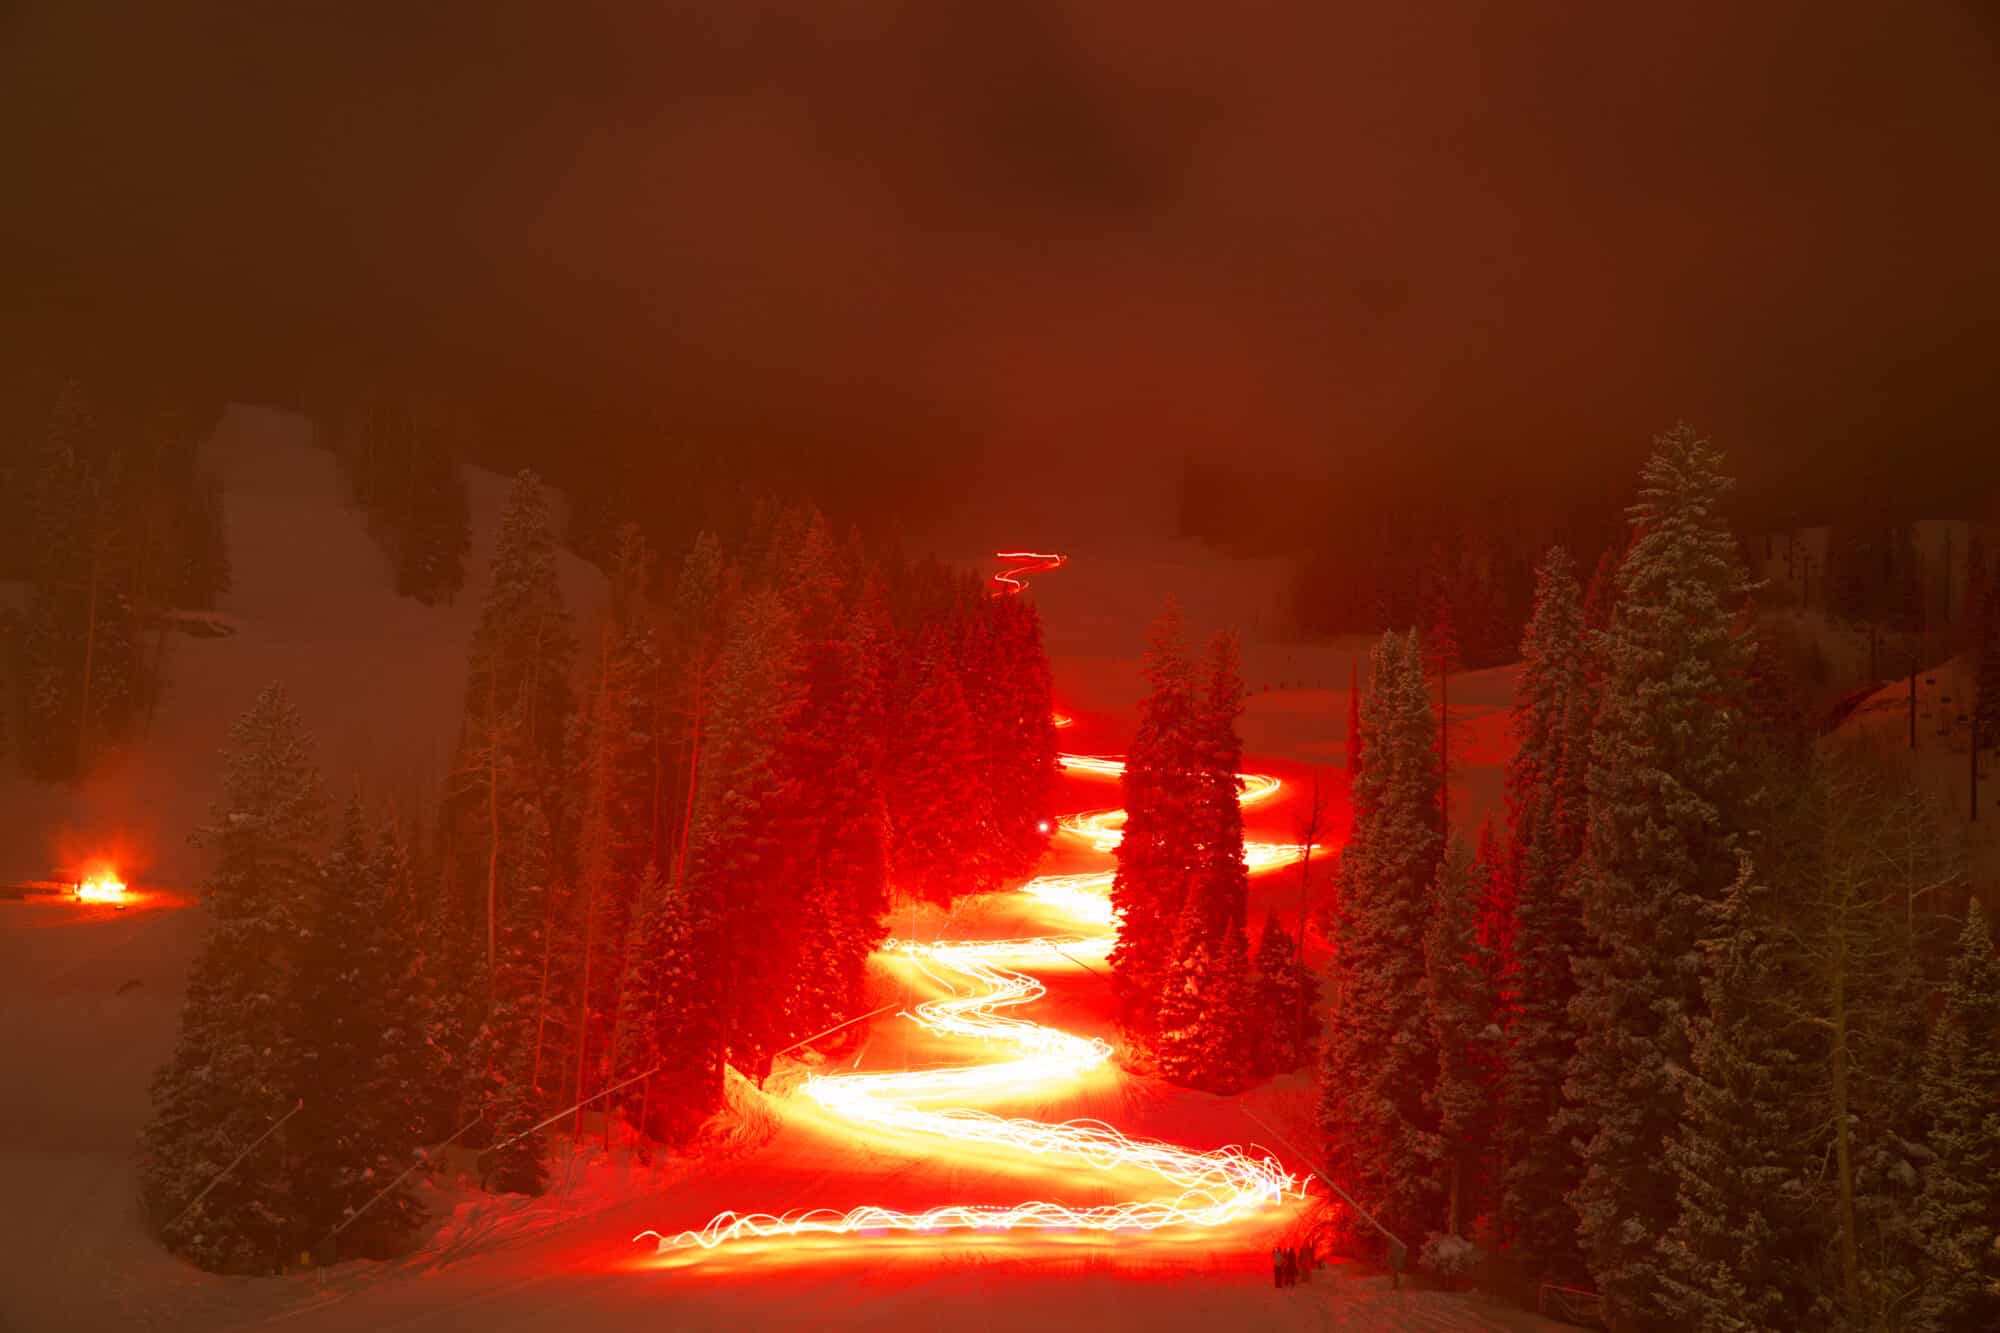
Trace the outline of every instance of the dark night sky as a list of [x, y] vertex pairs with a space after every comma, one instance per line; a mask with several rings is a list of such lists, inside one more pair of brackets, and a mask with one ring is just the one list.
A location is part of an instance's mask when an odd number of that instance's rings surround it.
[[595, 6], [462, 3], [129, 4], [19, 0], [0, 21], [0, 239], [19, 311], [157, 330], [224, 365], [281, 360], [327, 340], [376, 344], [437, 373], [580, 392], [701, 438], [763, 433], [808, 448], [884, 454], [965, 479], [993, 470], [993, 451], [1061, 461], [1100, 496], [1143, 460], [1205, 453], [1274, 473], [1356, 476], [1460, 457], [1528, 457], [1545, 473], [1616, 461], [1679, 416], [1707, 426], [1758, 486], [1809, 472], [1838, 494], [1890, 459], [1911, 472], [2000, 453], [2000, 13], [1986, 4], [1775, 3], [1396, 5], [1277, 0], [1223, 6], [1151, 0], [613, 1]]

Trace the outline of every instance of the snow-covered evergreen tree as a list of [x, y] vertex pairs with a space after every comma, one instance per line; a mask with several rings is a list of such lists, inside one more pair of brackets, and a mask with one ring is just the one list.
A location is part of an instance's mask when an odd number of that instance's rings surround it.
[[550, 930], [556, 918], [553, 841], [546, 813], [532, 800], [522, 796], [507, 814], [497, 858], [501, 871], [497, 897], [502, 906], [488, 1003], [467, 1062], [469, 1104], [483, 1115], [488, 1128], [474, 1137], [489, 1146], [481, 1168], [487, 1184], [503, 1192], [538, 1193], [546, 1179], [539, 1135], [524, 1134], [545, 1115], [549, 1098], [544, 1085], [562, 1078], [561, 1021], [551, 990], [554, 943]]
[[216, 868], [204, 887], [210, 925], [190, 976], [174, 1053], [153, 1084], [154, 1119], [146, 1129], [142, 1186], [148, 1209], [168, 1246], [211, 1271], [270, 1272], [290, 1257], [304, 1214], [288, 1171], [285, 1130], [272, 1135], [191, 1208], [201, 1191], [293, 1109], [297, 1100], [294, 1001], [300, 948], [317, 880], [315, 858], [325, 825], [325, 801], [309, 735], [283, 689], [265, 689], [231, 732], [221, 801], [198, 837], [216, 852]]
[[557, 579], [555, 542], [548, 491], [532, 472], [518, 475], [504, 502], [492, 576], [470, 650], [464, 714], [448, 807], [457, 892], [464, 894], [483, 938], [483, 962], [489, 972], [498, 967], [498, 935], [511, 906], [502, 897], [502, 880], [520, 877], [517, 869], [503, 865], [507, 816], [525, 803], [538, 807], [547, 823], [559, 775], [570, 700], [568, 674], [573, 632]]
[[1431, 884], [1431, 901], [1422, 941], [1429, 1026], [1437, 1054], [1436, 1078], [1430, 1090], [1429, 1107], [1436, 1122], [1447, 1205], [1444, 1231], [1462, 1237], [1485, 1201], [1485, 1166], [1490, 1154], [1503, 1035], [1497, 1024], [1490, 969], [1478, 933], [1481, 884], [1474, 873], [1474, 857], [1460, 840], [1452, 840]]
[[421, 1219], [421, 1207], [404, 1187], [353, 1219], [369, 1199], [415, 1159], [417, 1125], [408, 1102], [409, 1050], [416, 1034], [397, 1005], [410, 964], [409, 941], [392, 898], [392, 862], [370, 843], [358, 802], [350, 802], [307, 909], [291, 1006], [295, 1026], [288, 1035], [295, 1091], [313, 1107], [287, 1131], [287, 1153], [298, 1204], [299, 1244], [317, 1246], [339, 1227], [338, 1254], [386, 1257]]
[[1202, 689], [1198, 702], [1196, 762], [1199, 782], [1195, 808], [1195, 867], [1187, 892], [1199, 901], [1205, 933], [1212, 946], [1231, 928], [1244, 929], [1249, 878], [1243, 860], [1244, 841], [1241, 796], [1242, 745], [1235, 726], [1244, 708], [1237, 642], [1232, 634], [1216, 634], [1207, 651]]
[[575, 992], [573, 1102], [605, 1084], [612, 1060], [635, 892], [654, 849], [652, 806], [657, 777], [659, 711], [657, 690], [660, 663], [650, 591], [651, 558], [635, 524], [620, 529], [612, 555], [611, 595], [589, 656], [590, 681], [572, 747], [578, 770], [571, 787], [581, 795], [577, 848], [577, 890], [570, 908], [581, 917], [568, 932], [575, 940]]
[[944, 904], [979, 887], [977, 865], [983, 850], [976, 845], [983, 830], [960, 815], [960, 796], [976, 766], [971, 719], [946, 637], [941, 629], [927, 633], [913, 663], [914, 690], [904, 711], [905, 730], [889, 755], [893, 792], [894, 860], [897, 882], [902, 892]]
[[1705, 1012], [1688, 1018], [1691, 1064], [1677, 1078], [1685, 1095], [1686, 1117], [1666, 1147], [1666, 1160], [1677, 1182], [1677, 1217], [1664, 1242], [1660, 1303], [1675, 1327], [1708, 1333], [1775, 1333], [1827, 1324], [1830, 1312], [1820, 1281], [1827, 1235], [1813, 1191], [1820, 1160], [1810, 1141], [1801, 1090], [1806, 1065], [1776, 1000], [1790, 981], [1780, 933], [1746, 858], [1732, 891], [1712, 913], [1700, 948]]
[[1975, 901], [1969, 912], [1944, 992], [1944, 1006], [1927, 1043], [1918, 1098], [1929, 1156], [1916, 1206], [1915, 1228], [1923, 1259], [1912, 1327], [1925, 1333], [2000, 1326], [2000, 964], [1984, 914]]
[[1601, 641], [1605, 680], [1589, 766], [1586, 848], [1576, 885], [1589, 947], [1576, 963], [1578, 991], [1569, 1008], [1578, 1041], [1565, 1090], [1575, 1112], [1564, 1124], [1585, 1141], [1583, 1177], [1571, 1195], [1589, 1268], [1616, 1321], [1635, 1327], [1655, 1326], [1659, 1316], [1660, 1240], [1676, 1215], [1676, 1185], [1659, 1149], [1681, 1119], [1682, 1097], [1671, 1071], [1688, 1066], [1687, 1019], [1700, 1013], [1696, 940], [1703, 919], [1733, 881], [1746, 797], [1741, 758], [1748, 644], [1737, 614], [1749, 587], [1719, 507], [1729, 486], [1717, 450], [1690, 428], [1684, 425], [1658, 438], [1631, 515], [1635, 538], [1619, 568], [1617, 610]]
[[795, 670], [800, 640], [793, 616], [775, 592], [752, 593], [739, 607], [716, 667], [685, 879], [690, 912], [712, 957], [719, 991], [728, 997], [716, 1035], [729, 1062], [756, 1076], [768, 1069], [769, 1053], [784, 1044], [784, 998], [803, 930], [796, 901], [785, 896], [798, 883], [790, 866], [800, 850], [789, 821], [789, 791], [780, 767], [780, 751], [802, 705], [804, 690]]
[[1231, 924], [1217, 937], [1210, 936], [1206, 915], [1197, 897], [1187, 897], [1177, 927], [1174, 953], [1164, 984], [1154, 1046], [1162, 1076], [1175, 1083], [1223, 1094], [1239, 1091], [1251, 1077], [1254, 1055], [1253, 1013], [1247, 944], [1241, 925]]
[[1299, 960], [1296, 938], [1284, 928], [1276, 913], [1267, 914], [1253, 959], [1253, 1047], [1257, 1054], [1256, 1072], [1264, 1076], [1290, 1072], [1313, 1058], [1319, 1038], [1318, 979]]
[[624, 1016], [620, 1025], [619, 1082], [657, 1070], [645, 1084], [626, 1091], [621, 1097], [629, 1112], [653, 1139], [670, 1143], [682, 1140], [720, 1102], [721, 1070], [716, 1033], [716, 980], [712, 952], [699, 948], [703, 933], [685, 894], [663, 881], [657, 869], [649, 866], [642, 877], [632, 943], [626, 952], [628, 973], [623, 989]]
[[1538, 572], [1534, 607], [1522, 644], [1523, 662], [1510, 722], [1517, 747], [1506, 771], [1515, 902], [1510, 955], [1501, 984], [1508, 1001], [1508, 1047], [1501, 1089], [1501, 1223], [1510, 1242], [1537, 1266], [1566, 1268], [1576, 1253], [1575, 1217], [1567, 1201], [1582, 1165], [1567, 1133], [1554, 1128], [1576, 1036], [1567, 1008], [1575, 990], [1571, 966], [1582, 942], [1581, 920], [1570, 885], [1582, 847], [1591, 702], [1581, 593], [1567, 552], [1552, 547]]
[[1319, 1116], [1332, 1177], [1396, 1234], [1414, 1238], [1436, 1228], [1443, 1200], [1435, 1168], [1438, 1150], [1435, 1120], [1425, 1102], [1437, 1074], [1437, 1053], [1426, 1010], [1423, 947], [1429, 889], [1440, 856], [1437, 753], [1419, 642], [1414, 633], [1385, 635], [1371, 655], [1371, 686], [1362, 715], [1366, 762], [1355, 785], [1353, 831], [1341, 859], [1341, 900], [1334, 920], [1333, 1009], [1322, 1053]]
[[1173, 957], [1175, 936], [1197, 857], [1195, 841], [1202, 787], [1198, 755], [1201, 742], [1194, 670], [1186, 650], [1178, 607], [1171, 603], [1150, 631], [1145, 663], [1148, 694], [1142, 702], [1137, 732], [1128, 752], [1122, 786], [1127, 819], [1117, 851], [1117, 867], [1110, 897], [1120, 930], [1111, 957], [1122, 1022], [1141, 1037], [1149, 1034], [1160, 1011], [1166, 972]]
[[470, 547], [469, 515], [463, 479], [440, 431], [426, 430], [414, 433], [401, 464], [400, 492], [391, 509], [397, 593], [428, 605], [451, 601], [464, 583], [464, 559]]
[[801, 933], [789, 977], [801, 983], [790, 992], [771, 1036], [779, 1047], [809, 1035], [847, 1015], [858, 1003], [865, 958], [881, 936], [886, 894], [888, 820], [884, 786], [885, 742], [879, 635], [885, 628], [875, 618], [856, 615], [860, 592], [842, 572], [853, 563], [835, 541], [823, 516], [811, 512], [783, 552], [779, 588], [796, 630], [796, 653], [790, 665], [799, 704], [788, 716], [777, 759], [778, 798], [773, 815], [785, 821], [788, 861], [765, 884], [777, 909], [790, 914]]
[[1361, 691], [1357, 660], [1351, 660], [1344, 745], [1344, 768], [1350, 784], [1357, 779], [1364, 761], [1363, 736], [1361, 721]]
[[1217, 634], [1207, 653], [1205, 678], [1196, 700], [1188, 762], [1193, 780], [1192, 826], [1185, 831], [1192, 845], [1161, 1001], [1156, 1049], [1167, 1078], [1216, 1091], [1235, 1091], [1255, 1072], [1261, 1038], [1253, 1018], [1256, 998], [1250, 975], [1245, 921], [1247, 894], [1240, 795], [1241, 746], [1235, 723], [1242, 710], [1242, 688], [1233, 636]]

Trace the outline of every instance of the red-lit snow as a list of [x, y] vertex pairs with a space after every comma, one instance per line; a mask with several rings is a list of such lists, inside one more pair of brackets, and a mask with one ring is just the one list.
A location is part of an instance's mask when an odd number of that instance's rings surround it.
[[[428, 1192], [436, 1214], [421, 1246], [406, 1259], [254, 1281], [205, 1276], [165, 1254], [151, 1238], [136, 1202], [136, 1135], [146, 1116], [146, 1083], [171, 1046], [181, 986], [202, 925], [200, 911], [161, 900], [123, 912], [54, 901], [0, 903], [0, 1189], [0, 1329], [682, 1329], [764, 1327], [1320, 1328], [1445, 1330], [1550, 1327], [1467, 1296], [1416, 1289], [1337, 1264], [1300, 1289], [1272, 1289], [1267, 1250], [1296, 1224], [1294, 1210], [1208, 1236], [849, 1237], [812, 1251], [753, 1246], [663, 1267], [635, 1231], [699, 1226], [718, 1210], [1014, 1201], [1026, 1197], [1105, 1202], [1102, 1183], [968, 1154], [944, 1158], [830, 1126], [789, 1090], [800, 1072], [782, 1069], [766, 1092], [735, 1082], [731, 1109], [698, 1152], [640, 1167], [625, 1149], [580, 1151], [564, 1189], [537, 1200], [481, 1195], [451, 1172]], [[173, 689], [151, 736], [101, 776], [72, 789], [0, 779], [0, 878], [36, 878], [78, 845], [120, 839], [130, 879], [185, 889], [203, 866], [185, 840], [214, 790], [214, 755], [231, 720], [268, 679], [289, 684], [317, 735], [332, 791], [432, 784], [450, 739], [463, 660], [503, 479], [472, 472], [475, 541], [469, 585], [454, 608], [426, 609], [395, 599], [331, 466], [294, 417], [233, 407], [211, 447], [223, 477], [237, 589], [224, 608], [239, 628], [234, 638], [177, 640]], [[1066, 749], [1122, 750], [1137, 689], [1134, 652], [1178, 555], [1063, 584], [1090, 569], [1083, 560], [1035, 585], [1056, 657], [1058, 701], [1079, 717]], [[1252, 636], [1244, 656], [1254, 693], [1244, 730], [1254, 767], [1295, 781], [1319, 765], [1334, 809], [1345, 811], [1340, 756], [1349, 645], [1305, 646]], [[1304, 1145], [1311, 1087], [1302, 1073], [1227, 1099], [1179, 1090], [1116, 1067], [1049, 1103], [1011, 1109], [1044, 1118], [1099, 1117], [1126, 1131], [1198, 1147], [1266, 1140], [1244, 1106]], [[1469, 739], [1461, 805], [1472, 816], [1497, 809], [1509, 672], [1484, 672], [1454, 683]], [[1054, 968], [1035, 1019], [1110, 1037], [1106, 983], [1078, 968]], [[924, 1050], [910, 1024], [885, 1014], [841, 1060], [890, 1069]], [[1004, 897], [962, 906], [950, 924], [953, 937], [1018, 933], [1032, 907]], [[1297, 910], [1297, 878], [1283, 871], [1254, 880], [1252, 912]], [[1231, 604], [1215, 574], [1200, 574], [1189, 617], [1198, 626], [1219, 623]], [[1252, 828], [1290, 838], [1297, 812], [1283, 804], [1252, 813]], [[1075, 806], [1115, 804], [1115, 787], [1070, 781], [1064, 795]], [[575, 602], [590, 604], [596, 574], [571, 561], [564, 574]], [[929, 938], [943, 922], [919, 912], [914, 929]]]

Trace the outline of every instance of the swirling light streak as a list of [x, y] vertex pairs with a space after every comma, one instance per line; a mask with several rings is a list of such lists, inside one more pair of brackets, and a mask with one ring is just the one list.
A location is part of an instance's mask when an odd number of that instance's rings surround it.
[[[1023, 895], [1106, 930], [1091, 937], [1063, 936], [991, 940], [891, 941], [878, 952], [890, 961], [905, 961], [952, 993], [899, 1014], [936, 1037], [974, 1042], [1005, 1056], [941, 1068], [809, 1076], [800, 1091], [830, 1114], [849, 1123], [1037, 1158], [1075, 1160], [1102, 1172], [1136, 1168], [1165, 1182], [1165, 1192], [1123, 1203], [1085, 1207], [1037, 1199], [1008, 1206], [949, 1204], [916, 1213], [867, 1204], [844, 1212], [819, 1207], [778, 1215], [725, 1210], [697, 1230], [639, 1232], [634, 1241], [653, 1239], [658, 1252], [706, 1252], [736, 1241], [853, 1234], [1036, 1231], [1121, 1232], [1226, 1225], [1302, 1193], [1301, 1183], [1271, 1158], [1234, 1145], [1207, 1152], [1125, 1134], [1100, 1120], [1080, 1119], [1057, 1123], [999, 1115], [964, 1104], [1045, 1095], [1104, 1065], [1113, 1053], [1110, 1044], [1002, 1013], [1040, 1001], [1047, 987], [1020, 968], [1107, 952], [1113, 937], [1109, 896], [1113, 871], [1038, 877], [1022, 887]], [[1064, 817], [1062, 826], [1104, 852], [1116, 846], [1125, 812], [1108, 809]], [[995, 578], [1003, 593], [1019, 591], [1021, 573], [1061, 567], [1062, 557], [1003, 552], [1001, 559], [1027, 561]], [[1252, 842], [1245, 847], [1245, 864], [1254, 872], [1297, 860], [1302, 847]], [[1122, 758], [1062, 755], [1063, 767], [1088, 777], [1122, 777]], [[1283, 784], [1273, 776], [1244, 774], [1241, 798], [1245, 806], [1272, 798]], [[966, 985], [956, 985], [937, 973], [956, 974]]]
[[1008, 567], [993, 576], [991, 595], [996, 597], [1016, 595], [1026, 587], [1024, 575], [1059, 569], [1067, 563], [1067, 557], [1061, 554], [1018, 551], [996, 553], [995, 558], [1009, 563]]

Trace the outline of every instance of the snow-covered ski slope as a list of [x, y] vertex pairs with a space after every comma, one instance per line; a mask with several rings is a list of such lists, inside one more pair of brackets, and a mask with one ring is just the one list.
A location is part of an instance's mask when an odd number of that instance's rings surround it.
[[[733, 1083], [732, 1114], [696, 1156], [637, 1164], [627, 1153], [580, 1155], [564, 1192], [537, 1200], [479, 1195], [450, 1174], [430, 1196], [438, 1214], [418, 1250], [402, 1260], [271, 1279], [215, 1279], [168, 1257], [148, 1235], [136, 1198], [137, 1145], [150, 1075], [170, 1050], [184, 976], [203, 925], [199, 908], [80, 909], [68, 903], [0, 904], [0, 1325], [0, 1330], [453, 1329], [520, 1331], [890, 1327], [1494, 1329], [1550, 1327], [1460, 1295], [1390, 1289], [1387, 1279], [1336, 1266], [1307, 1288], [1273, 1290], [1265, 1253], [1292, 1223], [1287, 1212], [1220, 1245], [1159, 1235], [1036, 1234], [1031, 1243], [999, 1236], [829, 1238], [812, 1252], [742, 1249], [725, 1263], [668, 1265], [632, 1235], [672, 1219], [691, 1226], [746, 1203], [775, 1211], [860, 1199], [919, 1210], [944, 1199], [1004, 1206], [1046, 1189], [1006, 1153], [923, 1153], [889, 1135], [858, 1137], [802, 1091], [827, 1065], [786, 1066], [764, 1091]], [[204, 862], [184, 841], [213, 794], [225, 729], [265, 682], [285, 680], [317, 733], [331, 790], [435, 782], [455, 726], [463, 662], [505, 479], [471, 472], [475, 547], [458, 604], [433, 611], [396, 599], [328, 456], [312, 447], [304, 422], [283, 413], [236, 407], [210, 444], [221, 471], [238, 587], [224, 607], [240, 627], [234, 638], [178, 640], [173, 689], [149, 738], [102, 776], [73, 790], [0, 779], [0, 871], [35, 878], [70, 845], [85, 851], [116, 835], [133, 851], [141, 884], [194, 885]], [[1131, 560], [1064, 589], [1054, 579], [1036, 590], [1055, 650], [1059, 701], [1079, 714], [1065, 747], [1115, 753], [1130, 736], [1137, 647], [1165, 592], [1153, 579], [1186, 561], [1178, 549], [1160, 560]], [[1312, 1096], [1303, 1074], [1224, 1099], [1172, 1088], [1109, 1063], [1074, 1084], [1005, 1108], [1042, 1121], [1099, 1118], [1129, 1134], [1207, 1148], [1262, 1139], [1244, 1106], [1301, 1143]], [[1256, 694], [1243, 724], [1254, 764], [1299, 793], [1316, 764], [1339, 805], [1346, 650], [1249, 644], [1253, 690], [1260, 664], [1326, 651], [1325, 687]], [[1106, 982], [1078, 965], [1039, 967], [1035, 1019], [1086, 1039], [1115, 1040]], [[1048, 928], [1012, 894], [894, 925], [901, 938], [1005, 938]], [[891, 1070], [945, 1063], [963, 1052], [891, 1013], [872, 1022], [841, 1068]], [[1061, 1190], [1066, 1205], [1111, 1205], [1129, 1197], [1130, 1179], [1076, 1180]], [[1254, 877], [1252, 915], [1297, 908], [1295, 876]], [[1282, 801], [1251, 812], [1252, 837], [1294, 840], [1296, 807]], [[1106, 806], [1103, 779], [1067, 780], [1062, 809]], [[918, 983], [886, 967], [874, 977], [885, 1000], [921, 1001]], [[594, 601], [596, 574], [570, 561], [565, 585], [580, 608]], [[1102, 864], [1066, 842], [1047, 869], [1080, 872]], [[1467, 771], [1467, 806], [1498, 776], [1482, 756]], [[1453, 689], [1490, 719], [1504, 687]], [[1062, 628], [1071, 605], [1098, 599], [1084, 634]], [[1229, 600], [1219, 595], [1190, 620], [1214, 624]]]

